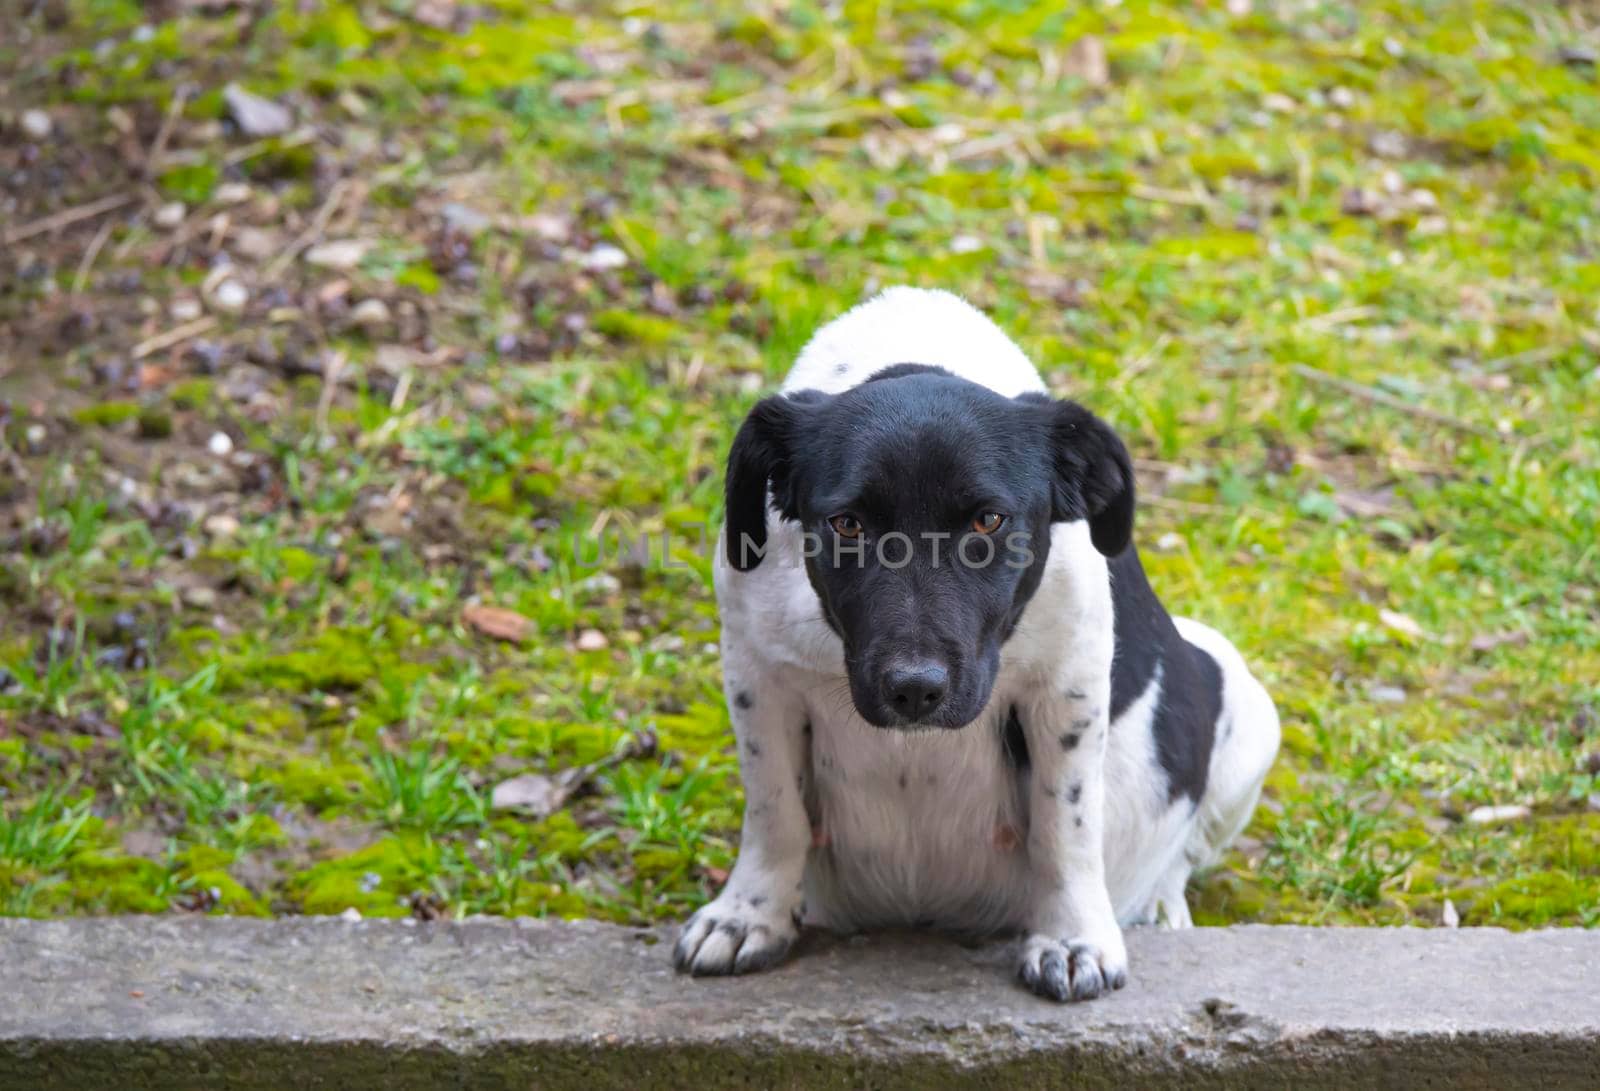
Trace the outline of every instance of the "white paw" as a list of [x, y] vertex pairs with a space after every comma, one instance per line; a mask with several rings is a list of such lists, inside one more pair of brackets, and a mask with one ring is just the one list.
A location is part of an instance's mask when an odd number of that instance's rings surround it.
[[1075, 940], [1059, 940], [1035, 933], [1024, 942], [1019, 974], [1024, 984], [1038, 995], [1059, 1001], [1092, 999], [1123, 987], [1127, 981], [1126, 955], [1120, 940], [1114, 944], [1096, 944]]
[[699, 976], [749, 973], [769, 968], [781, 960], [797, 938], [798, 930], [790, 913], [783, 909], [773, 910], [769, 900], [761, 895], [747, 896], [725, 892], [694, 914], [683, 927], [672, 954], [676, 970]]

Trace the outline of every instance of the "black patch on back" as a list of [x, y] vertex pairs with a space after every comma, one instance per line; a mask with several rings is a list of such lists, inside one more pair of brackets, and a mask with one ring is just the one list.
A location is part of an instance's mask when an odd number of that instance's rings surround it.
[[1114, 613], [1115, 649], [1112, 671], [1112, 720], [1117, 718], [1146, 691], [1158, 668], [1161, 672], [1161, 692], [1152, 727], [1159, 761], [1169, 780], [1169, 802], [1186, 795], [1196, 804], [1204, 794], [1222, 700], [1221, 668], [1209, 654], [1184, 640], [1149, 586], [1135, 549], [1131, 547], [1108, 562]]
[[1024, 731], [1014, 705], [1008, 711], [1007, 718], [1002, 726], [1001, 739], [1002, 749], [1007, 761], [1013, 769], [1024, 770], [1030, 767], [1031, 760]]

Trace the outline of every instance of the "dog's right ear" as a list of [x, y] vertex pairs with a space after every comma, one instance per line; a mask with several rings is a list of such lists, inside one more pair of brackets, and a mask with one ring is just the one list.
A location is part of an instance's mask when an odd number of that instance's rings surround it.
[[809, 411], [829, 396], [817, 391], [801, 391], [791, 395], [776, 395], [761, 400], [749, 413], [734, 440], [729, 454], [725, 486], [726, 528], [726, 550], [729, 563], [738, 571], [748, 571], [760, 564], [767, 542], [767, 502], [769, 490], [783, 518], [799, 518], [793, 475], [793, 446], [799, 427]]

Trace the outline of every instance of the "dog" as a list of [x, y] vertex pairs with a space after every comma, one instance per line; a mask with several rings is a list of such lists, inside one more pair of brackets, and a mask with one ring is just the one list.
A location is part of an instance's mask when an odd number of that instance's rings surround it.
[[740, 853], [723, 890], [684, 924], [673, 952], [677, 969], [697, 975], [751, 973], [782, 961], [804, 925], [843, 931], [913, 925], [972, 935], [1020, 934], [1020, 980], [1053, 1000], [1088, 1000], [1127, 983], [1124, 926], [1192, 924], [1184, 893], [1190, 873], [1215, 861], [1250, 818], [1280, 741], [1276, 707], [1233, 646], [1211, 627], [1167, 615], [1148, 583], [1132, 540], [1135, 502], [1132, 460], [1112, 429], [1076, 402], [1052, 400], [1031, 361], [987, 316], [949, 292], [893, 287], [821, 328], [802, 351], [780, 392], [757, 403], [739, 430], [727, 459], [726, 516], [714, 567], [727, 695], [746, 797]]

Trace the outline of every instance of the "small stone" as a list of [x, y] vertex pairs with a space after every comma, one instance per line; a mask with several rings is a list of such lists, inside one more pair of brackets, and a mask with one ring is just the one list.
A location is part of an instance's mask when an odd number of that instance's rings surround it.
[[1279, 92], [1272, 92], [1264, 96], [1263, 104], [1269, 111], [1286, 114], [1294, 112], [1298, 105], [1292, 97]]
[[352, 906], [347, 908], [339, 915], [338, 919], [344, 922], [358, 922], [363, 919], [360, 911], [356, 908]]
[[1409, 193], [1409, 198], [1413, 206], [1418, 209], [1432, 210], [1438, 208], [1438, 198], [1431, 190], [1424, 188], [1415, 188]]
[[1475, 808], [1466, 815], [1466, 822], [1475, 825], [1497, 825], [1526, 819], [1532, 814], [1531, 809], [1524, 805], [1499, 805], [1497, 806], [1482, 806]]
[[38, 451], [43, 449], [47, 436], [47, 429], [41, 424], [34, 423], [28, 425], [24, 431], [24, 439], [30, 450]]
[[1570, 44], [1562, 46], [1559, 50], [1559, 57], [1564, 64], [1576, 67], [1584, 67], [1593, 66], [1600, 62], [1600, 51], [1586, 44]]
[[1445, 928], [1458, 928], [1460, 923], [1459, 914], [1451, 899], [1446, 898], [1441, 911], [1441, 926]]
[[1600, 793], [1594, 793], [1587, 796], [1587, 805], [1590, 811], [1600, 812]]
[[541, 212], [530, 215], [526, 221], [527, 228], [536, 236], [546, 241], [559, 243], [564, 241], [570, 236], [572, 225], [568, 218], [550, 212]]
[[53, 130], [53, 122], [49, 115], [41, 109], [30, 109], [23, 112], [20, 119], [20, 125], [25, 135], [34, 140], [43, 140], [48, 138]]
[[596, 629], [585, 629], [579, 634], [575, 645], [577, 650], [581, 652], [590, 652], [602, 650], [608, 647], [609, 642], [605, 634]]
[[492, 226], [492, 220], [482, 212], [457, 202], [448, 202], [441, 209], [441, 215], [445, 223], [450, 227], [469, 235], [481, 234]]
[[180, 594], [184, 604], [194, 609], [207, 610], [214, 608], [217, 600], [217, 594], [212, 588], [203, 586], [185, 587]]
[[221, 311], [232, 314], [242, 312], [249, 300], [249, 292], [238, 280], [228, 279], [219, 284], [213, 294], [211, 301], [215, 308]]
[[382, 299], [370, 298], [363, 300], [351, 310], [350, 319], [356, 325], [368, 330], [387, 326], [393, 320], [389, 307]]
[[1399, 686], [1378, 684], [1370, 686], [1367, 691], [1370, 700], [1379, 703], [1402, 703], [1408, 698], [1405, 690]]
[[1185, 541], [1182, 536], [1173, 532], [1167, 532], [1162, 534], [1155, 544], [1156, 551], [1164, 553], [1172, 553], [1181, 551], [1184, 547]]
[[369, 871], [362, 874], [359, 881], [358, 886], [362, 893], [371, 893], [377, 889], [382, 883], [382, 876], [378, 873]]
[[1374, 134], [1369, 141], [1369, 149], [1377, 156], [1388, 159], [1398, 159], [1406, 157], [1408, 145], [1404, 135], [1395, 130], [1384, 130]]
[[314, 246], [305, 252], [304, 259], [308, 264], [318, 267], [342, 271], [347, 271], [357, 267], [370, 247], [369, 243], [363, 240], [348, 239], [331, 241]]
[[624, 267], [628, 264], [628, 257], [624, 251], [612, 244], [600, 244], [581, 256], [579, 263], [584, 269], [595, 271], [613, 270]]
[[224, 513], [220, 513], [209, 516], [205, 519], [202, 526], [205, 532], [213, 538], [229, 538], [234, 536], [239, 532], [241, 524], [238, 519], [231, 515]]
[[573, 587], [576, 592], [588, 594], [609, 595], [619, 593], [622, 588], [621, 581], [616, 577], [608, 573], [600, 573], [580, 581]]
[[985, 247], [982, 240], [976, 236], [965, 234], [952, 237], [949, 247], [951, 253], [961, 255], [977, 252]]
[[246, 227], [238, 230], [233, 237], [233, 251], [242, 258], [252, 261], [261, 261], [274, 255], [279, 250], [279, 243], [276, 235], [272, 231], [251, 227]]
[[236, 84], [229, 83], [224, 89], [223, 98], [230, 117], [244, 135], [254, 138], [261, 138], [281, 135], [289, 131], [293, 123], [293, 116], [290, 110], [280, 104], [247, 91]]
[[1335, 108], [1341, 110], [1347, 110], [1355, 105], [1355, 95], [1348, 87], [1337, 86], [1329, 90], [1327, 97], [1330, 104]]
[[184, 296], [173, 300], [169, 306], [169, 314], [175, 321], [182, 322], [192, 321], [200, 317], [203, 311], [200, 301], [192, 297]]
[[224, 458], [231, 454], [234, 448], [233, 439], [225, 432], [219, 431], [212, 434], [207, 443], [208, 450], [216, 457]]
[[212, 195], [213, 203], [223, 206], [232, 206], [244, 203], [250, 200], [253, 195], [251, 187], [245, 183], [229, 182], [218, 186]]
[[170, 231], [175, 230], [182, 225], [186, 215], [186, 206], [181, 201], [173, 201], [164, 204], [158, 208], [152, 219], [155, 226], [163, 230]]

